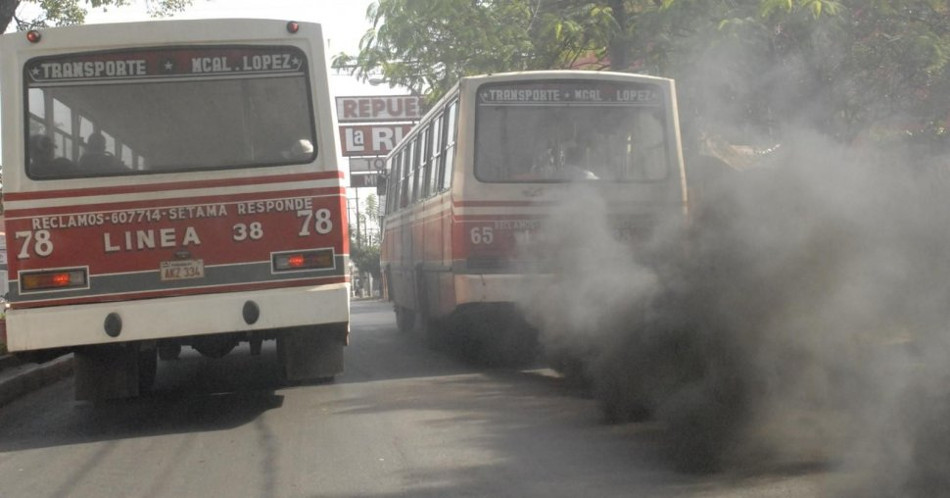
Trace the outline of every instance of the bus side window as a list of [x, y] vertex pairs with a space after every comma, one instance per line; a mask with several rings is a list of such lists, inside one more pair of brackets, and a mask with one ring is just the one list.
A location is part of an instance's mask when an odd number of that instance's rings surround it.
[[443, 151], [442, 122], [443, 116], [440, 114], [434, 118], [431, 125], [432, 129], [431, 135], [432, 139], [432, 143], [431, 148], [432, 152], [431, 167], [431, 175], [429, 179], [429, 191], [431, 196], [439, 192], [439, 183], [443, 175], [442, 166]]
[[397, 190], [398, 180], [396, 166], [396, 162], [398, 155], [395, 151], [388, 157], [387, 172], [386, 195], [386, 203], [385, 210], [386, 214], [392, 213], [396, 204], [398, 188]]
[[451, 185], [451, 180], [454, 163], [454, 151], [456, 142], [458, 101], [456, 100], [449, 105], [445, 118], [445, 144], [444, 165], [442, 181], [440, 187], [447, 190]]
[[419, 152], [420, 172], [420, 199], [424, 199], [430, 197], [433, 193], [430, 187], [430, 179], [432, 175], [431, 166], [431, 124], [427, 126], [420, 135], [420, 147]]
[[409, 179], [411, 183], [410, 187], [411, 191], [410, 198], [410, 203], [414, 203], [420, 199], [420, 189], [419, 148], [419, 137], [418, 135], [410, 141], [410, 154], [409, 159], [410, 163], [409, 168], [411, 175]]
[[407, 178], [407, 160], [406, 162], [408, 146], [400, 152], [398, 161], [399, 165], [399, 197], [398, 208], [403, 208], [408, 205], [409, 185]]

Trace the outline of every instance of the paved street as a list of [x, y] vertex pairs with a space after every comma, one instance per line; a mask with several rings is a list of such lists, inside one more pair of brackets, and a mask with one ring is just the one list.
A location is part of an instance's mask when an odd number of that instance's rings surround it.
[[187, 349], [179, 361], [161, 364], [155, 393], [143, 398], [97, 405], [74, 401], [71, 377], [0, 408], [0, 497], [204, 496], [277, 497], [320, 496], [374, 497], [411, 496], [817, 496], [825, 476], [809, 468], [782, 469], [772, 473], [691, 476], [675, 473], [660, 458], [662, 428], [652, 424], [603, 425], [595, 402], [543, 368], [520, 371], [485, 369], [424, 348], [418, 339], [398, 334], [389, 304], [363, 301], [353, 303], [353, 327], [345, 374], [332, 383], [283, 387], [278, 383], [273, 344], [258, 358], [241, 349], [221, 360], [208, 360]]

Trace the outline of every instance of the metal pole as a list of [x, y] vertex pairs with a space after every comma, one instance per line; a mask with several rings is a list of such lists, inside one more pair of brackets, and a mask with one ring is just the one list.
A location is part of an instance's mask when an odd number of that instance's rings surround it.
[[358, 192], [357, 190], [356, 203], [356, 211], [357, 233], [357, 248], [361, 250], [361, 226], [359, 208], [360, 201]]

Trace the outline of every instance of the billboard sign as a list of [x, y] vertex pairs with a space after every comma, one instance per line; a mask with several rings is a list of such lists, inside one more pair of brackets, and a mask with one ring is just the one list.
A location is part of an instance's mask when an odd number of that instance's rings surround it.
[[375, 122], [416, 121], [422, 116], [422, 98], [415, 96], [404, 95], [400, 96], [376, 96], [336, 97], [337, 115], [339, 123]]
[[349, 169], [351, 173], [358, 172], [376, 173], [383, 170], [386, 162], [384, 157], [351, 157], [349, 160]]
[[409, 124], [375, 124], [371, 125], [356, 125], [340, 126], [340, 138], [343, 156], [383, 156], [392, 150], [395, 146], [413, 127]]

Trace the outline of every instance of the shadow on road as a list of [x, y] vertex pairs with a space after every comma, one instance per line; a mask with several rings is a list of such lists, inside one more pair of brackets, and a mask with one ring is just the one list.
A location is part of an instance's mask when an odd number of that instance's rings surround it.
[[395, 333], [395, 326], [386, 304], [371, 300], [355, 301], [352, 309], [354, 324], [350, 345], [346, 351], [345, 373], [330, 383], [295, 383], [288, 385], [281, 378], [274, 342], [266, 342], [260, 356], [251, 356], [246, 343], [222, 359], [207, 359], [187, 347], [178, 360], [160, 363], [155, 389], [137, 398], [96, 403], [74, 401], [74, 382], [72, 377], [26, 396], [0, 409], [0, 452], [171, 434], [228, 430], [253, 422], [265, 412], [283, 406], [285, 391], [303, 389], [329, 389], [341, 385], [419, 377], [435, 377], [477, 372], [475, 368], [427, 350], [419, 344], [411, 344]]
[[[252, 422], [265, 412], [282, 406], [284, 397], [274, 391], [279, 385], [276, 367], [264, 357], [250, 357], [210, 361], [193, 354], [184, 354], [178, 362], [160, 363], [159, 379], [154, 390], [137, 398], [94, 403], [73, 401], [73, 378], [27, 396], [0, 411], [0, 452], [169, 434], [225, 430]], [[228, 371], [241, 371], [240, 378], [234, 378]]]

